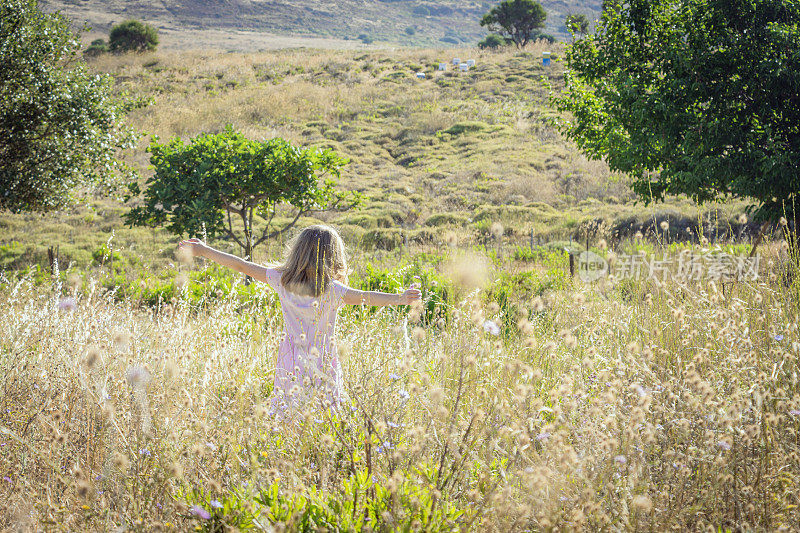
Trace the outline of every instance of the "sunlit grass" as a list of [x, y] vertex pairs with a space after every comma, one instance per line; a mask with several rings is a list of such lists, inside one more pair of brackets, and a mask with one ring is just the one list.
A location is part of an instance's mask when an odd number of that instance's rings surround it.
[[[340, 322], [340, 351], [349, 401], [335, 412], [308, 408], [287, 421], [268, 417], [274, 357], [282, 322], [268, 292], [248, 306], [230, 297], [198, 311], [181, 298], [158, 313], [110, 298], [88, 285], [72, 297], [68, 286], [6, 281], [0, 290], [3, 388], [0, 408], [3, 527], [91, 529], [126, 527], [189, 529], [223, 524], [264, 528], [276, 521], [296, 529], [393, 530], [465, 530], [622, 529], [650, 530], [719, 528], [773, 530], [797, 524], [797, 433], [800, 414], [796, 285], [785, 286], [785, 248], [764, 247], [761, 280], [748, 282], [604, 282], [588, 286], [577, 280], [520, 305], [527, 313], [505, 318], [501, 307], [478, 298], [457, 299], [439, 320], [417, 322], [418, 312], [387, 309], [371, 315], [346, 309]], [[510, 317], [516, 328], [495, 337], [486, 321], [501, 324]]]

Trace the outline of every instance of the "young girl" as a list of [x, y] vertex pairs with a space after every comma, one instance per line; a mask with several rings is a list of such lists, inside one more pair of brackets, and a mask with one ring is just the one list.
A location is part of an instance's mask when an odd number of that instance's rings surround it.
[[338, 310], [343, 304], [376, 306], [407, 305], [421, 299], [421, 291], [416, 288], [407, 289], [401, 294], [359, 291], [346, 286], [347, 270], [344, 242], [334, 229], [323, 225], [313, 225], [304, 229], [290, 243], [284, 264], [277, 266], [262, 266], [211, 248], [197, 238], [181, 241], [179, 246], [196, 256], [200, 256], [266, 283], [278, 294], [284, 317], [284, 333], [278, 349], [272, 407], [276, 411], [297, 407], [312, 391], [310, 385], [322, 390], [325, 398], [335, 406], [342, 398], [342, 379], [336, 344], [336, 321]]

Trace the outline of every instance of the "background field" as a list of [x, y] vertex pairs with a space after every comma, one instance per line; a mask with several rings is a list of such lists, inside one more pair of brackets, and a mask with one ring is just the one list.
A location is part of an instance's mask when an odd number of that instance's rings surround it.
[[[115, 0], [49, 0], [41, 3], [47, 10], [61, 10], [79, 23], [88, 22], [95, 31], [107, 33], [112, 24], [131, 18], [143, 19], [181, 41], [191, 37], [174, 35], [175, 30], [245, 30], [274, 34], [355, 40], [362, 34], [380, 43], [408, 46], [432, 46], [473, 45], [487, 33], [479, 24], [480, 19], [495, 3], [490, 1], [426, 0], [419, 1], [343, 0], [321, 2], [310, 0], [265, 1], [261, 0], [215, 0], [158, 1], [148, 0], [123, 1]], [[596, 0], [579, 0], [557, 1], [546, 0], [541, 3], [548, 12], [547, 32], [564, 39], [569, 35], [563, 26], [565, 15], [572, 13], [586, 13], [592, 21], [599, 14], [600, 2]], [[225, 43], [219, 43], [223, 49], [229, 46]]]
[[[403, 243], [411, 247], [439, 247], [454, 233], [463, 246], [493, 241], [497, 245], [538, 244], [584, 241], [587, 227], [594, 243], [601, 238], [612, 241], [641, 231], [652, 236], [661, 220], [669, 220], [671, 238], [697, 238], [698, 228], [712, 240], [719, 236], [748, 240], [752, 227], [736, 221], [744, 206], [740, 202], [698, 207], [688, 200], [672, 199], [666, 205], [636, 206], [623, 177], [611, 175], [603, 162], [589, 161], [557, 133], [548, 94], [561, 88], [563, 66], [557, 62], [546, 70], [539, 59], [544, 46], [537, 44], [524, 51], [482, 52], [475, 49], [370, 51], [326, 50], [285, 50], [246, 54], [195, 51], [103, 56], [89, 61], [93, 70], [113, 74], [118, 95], [144, 104], [127, 118], [133, 128], [146, 133], [137, 149], [124, 156], [146, 179], [152, 172], [145, 149], [152, 136], [189, 138], [203, 132], [217, 132], [229, 122], [252, 138], [284, 137], [299, 144], [328, 147], [349, 158], [340, 187], [362, 192], [366, 198], [358, 210], [346, 213], [321, 213], [312, 218], [337, 225], [354, 251], [395, 250]], [[129, 208], [118, 199], [98, 198], [74, 209], [50, 215], [0, 215], [0, 266], [17, 268], [46, 263], [46, 248], [58, 245], [61, 262], [86, 266], [114, 234], [112, 246], [146, 269], [172, 261], [175, 238], [162, 230], [125, 228], [120, 216]], [[457, 57], [478, 62], [470, 72], [438, 71], [438, 63]], [[279, 255], [280, 243], [270, 243], [271, 248], [257, 250], [256, 258]], [[233, 251], [232, 243], [219, 239], [214, 244]], [[499, 240], [491, 227], [501, 224]], [[423, 81], [414, 76], [419, 70], [427, 74]]]

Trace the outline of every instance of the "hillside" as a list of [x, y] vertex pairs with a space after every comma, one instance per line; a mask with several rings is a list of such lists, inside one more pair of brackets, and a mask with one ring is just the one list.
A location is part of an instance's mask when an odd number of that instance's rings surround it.
[[[563, 65], [557, 62], [545, 70], [540, 61], [542, 47], [533, 46], [526, 51], [481, 52], [475, 49], [435, 50], [411, 49], [392, 51], [288, 50], [253, 53], [158, 52], [153, 54], [107, 55], [89, 61], [92, 69], [114, 75], [118, 92], [151, 103], [128, 116], [132, 128], [148, 134], [127, 158], [145, 178], [151, 174], [145, 149], [152, 134], [164, 139], [221, 131], [228, 122], [251, 138], [284, 137], [297, 144], [329, 147], [349, 159], [340, 186], [364, 193], [364, 203], [357, 212], [319, 215], [320, 219], [338, 226], [355, 250], [396, 249], [406, 238], [411, 246], [439, 246], [452, 234], [463, 244], [486, 242], [494, 224], [503, 224], [506, 245], [527, 244], [532, 231], [537, 242], [568, 241], [583, 235], [585, 226], [600, 224], [609, 240], [616, 234], [630, 235], [668, 217], [675, 236], [684, 238], [702, 212], [724, 230], [743, 206], [737, 203], [699, 209], [687, 200], [671, 200], [669, 205], [637, 206], [623, 178], [611, 175], [603, 162], [589, 161], [555, 131], [551, 119], [557, 116], [548, 103], [548, 93], [563, 85]], [[86, 206], [50, 215], [1, 215], [0, 267], [23, 267], [33, 262], [45, 263], [47, 246], [60, 243], [63, 258], [83, 264], [114, 234], [116, 243], [139, 250], [145, 262], [171, 260], [175, 237], [163, 230], [125, 229], [120, 216], [128, 208], [118, 200], [99, 199]], [[438, 63], [455, 57], [476, 59], [476, 66], [468, 72], [437, 71]], [[425, 71], [427, 79], [416, 79], [417, 71]]]
[[[221, 30], [228, 31], [235, 30], [283, 35], [332, 38], [359, 42], [358, 37], [363, 35], [377, 42], [406, 45], [449, 46], [475, 43], [487, 33], [479, 24], [480, 17], [495, 3], [486, 1], [438, 0], [434, 1], [400, 0], [394, 1], [338, 0], [334, 1], [298, 0], [166, 0], [162, 1], [148, 0], [47, 0], [39, 3], [48, 11], [60, 10], [79, 23], [88, 22], [96, 32], [106, 33], [112, 24], [128, 18], [139, 18], [157, 26], [168, 34], [182, 30], [206, 31]], [[601, 2], [597, 0], [579, 0], [553, 1], [547, 0], [542, 3], [548, 13], [548, 25], [546, 31], [562, 39], [567, 36], [562, 24], [567, 13], [582, 12], [594, 19], [599, 12]], [[219, 46], [231, 44], [224, 41]]]

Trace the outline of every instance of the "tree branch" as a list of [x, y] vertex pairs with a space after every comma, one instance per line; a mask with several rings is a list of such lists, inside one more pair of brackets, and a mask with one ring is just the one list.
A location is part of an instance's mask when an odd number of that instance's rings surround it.
[[296, 224], [300, 217], [312, 210], [308, 208], [303, 209], [299, 209], [296, 215], [292, 221], [279, 230], [276, 230], [270, 233], [264, 233], [253, 246], [254, 247], [258, 245], [265, 240], [274, 238], [281, 235], [290, 229]]

